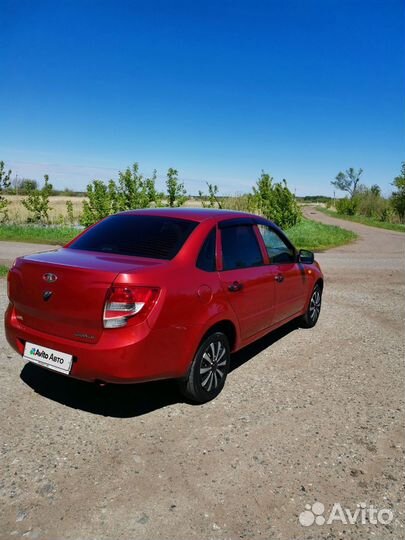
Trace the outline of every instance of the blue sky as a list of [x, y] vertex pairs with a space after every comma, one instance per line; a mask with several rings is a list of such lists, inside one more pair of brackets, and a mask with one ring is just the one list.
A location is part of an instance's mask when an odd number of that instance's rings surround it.
[[113, 0], [48, 1], [0, 0], [2, 28], [0, 35], [0, 157], [20, 176], [39, 178], [48, 172], [55, 187], [83, 189], [91, 179], [116, 177], [117, 172], [136, 160], [147, 175], [156, 167], [161, 185], [168, 166], [177, 168], [190, 194], [204, 188], [205, 181], [219, 184], [222, 194], [249, 191], [263, 168], [279, 180], [286, 178], [297, 195], [333, 193], [330, 182], [339, 171], [351, 166], [364, 168], [363, 180], [367, 185], [378, 183], [386, 194], [405, 157], [405, 3], [401, 0], [373, 0], [161, 1]]

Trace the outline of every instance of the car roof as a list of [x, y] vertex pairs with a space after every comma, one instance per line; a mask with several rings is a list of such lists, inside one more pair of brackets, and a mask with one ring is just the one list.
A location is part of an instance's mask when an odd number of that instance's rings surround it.
[[225, 210], [206, 208], [186, 208], [153, 208], [130, 210], [121, 213], [119, 214], [151, 215], [169, 217], [181, 219], [188, 219], [194, 221], [201, 222], [210, 219], [214, 219], [219, 220], [223, 219], [244, 218], [242, 217], [251, 218], [258, 218], [253, 214], [229, 210]]

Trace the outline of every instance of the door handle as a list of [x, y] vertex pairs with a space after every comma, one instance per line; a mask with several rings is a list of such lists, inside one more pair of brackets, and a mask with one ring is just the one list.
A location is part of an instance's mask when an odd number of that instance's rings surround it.
[[282, 274], [278, 274], [275, 276], [275, 280], [279, 283], [283, 282], [284, 280], [284, 276]]
[[231, 292], [235, 292], [239, 291], [243, 289], [243, 284], [237, 281], [235, 281], [230, 285], [228, 286], [228, 290]]

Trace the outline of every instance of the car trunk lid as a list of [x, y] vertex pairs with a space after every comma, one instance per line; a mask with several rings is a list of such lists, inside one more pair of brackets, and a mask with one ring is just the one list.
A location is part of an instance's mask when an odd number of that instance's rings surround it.
[[26, 326], [52, 335], [83, 342], [94, 343], [98, 341], [103, 330], [103, 311], [109, 288], [120, 273], [131, 273], [160, 265], [165, 262], [155, 260], [123, 255], [115, 255], [63, 248], [58, 250], [41, 253], [17, 259], [9, 274], [9, 296], [14, 306], [17, 318]]

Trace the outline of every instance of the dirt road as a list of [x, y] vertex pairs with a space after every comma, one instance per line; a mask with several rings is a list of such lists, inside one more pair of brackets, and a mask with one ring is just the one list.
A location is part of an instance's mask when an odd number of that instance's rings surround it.
[[0, 263], [5, 265], [10, 266], [15, 259], [16, 258], [23, 255], [27, 255], [36, 252], [47, 251], [51, 249], [56, 249], [56, 246], [52, 246], [45, 244], [35, 244], [19, 242], [0, 241]]
[[[227, 539], [402, 538], [404, 523], [402, 480], [404, 441], [404, 343], [405, 235], [346, 222], [342, 225], [361, 234], [358, 242], [318, 255], [326, 276], [323, 310], [318, 324], [314, 330], [298, 330], [293, 324], [236, 355], [226, 387], [218, 399], [201, 407], [179, 402], [172, 383], [99, 389], [28, 366], [3, 343], [0, 360], [2, 408], [0, 414], [1, 461], [0, 508], [0, 538], [83, 539], [157, 539], [190, 540]], [[366, 511], [371, 505], [394, 512], [390, 523], [347, 524], [337, 521], [306, 526], [315, 516], [304, 507], [317, 501], [326, 507], [322, 517], [327, 517], [336, 502], [344, 509]], [[335, 221], [308, 208], [311, 217], [330, 223]], [[4, 280], [1, 307], [6, 304]], [[382, 520], [390, 520], [387, 511]]]

